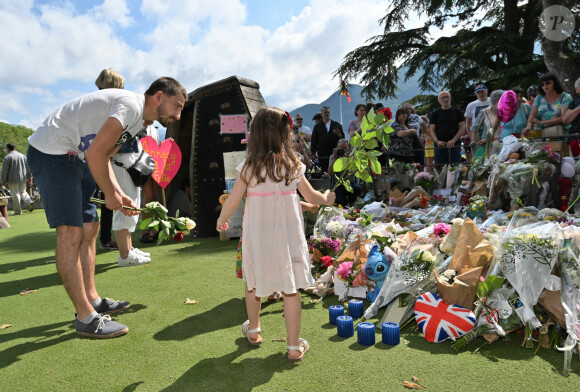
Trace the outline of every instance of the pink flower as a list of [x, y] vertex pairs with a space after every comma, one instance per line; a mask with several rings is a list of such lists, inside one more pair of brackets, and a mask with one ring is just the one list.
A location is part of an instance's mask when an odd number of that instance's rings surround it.
[[449, 233], [450, 231], [450, 226], [444, 223], [439, 223], [434, 225], [433, 233], [438, 236], [445, 235]]
[[337, 270], [337, 275], [341, 280], [346, 281], [351, 272], [353, 262], [342, 262], [344, 263], [340, 264]]
[[430, 181], [432, 180], [432, 176], [430, 173], [426, 172], [420, 172], [416, 174], [414, 178], [415, 181], [420, 180]]
[[352, 285], [353, 287], [364, 286], [366, 283], [367, 278], [364, 272], [365, 271], [361, 271], [355, 278], [353, 281]]

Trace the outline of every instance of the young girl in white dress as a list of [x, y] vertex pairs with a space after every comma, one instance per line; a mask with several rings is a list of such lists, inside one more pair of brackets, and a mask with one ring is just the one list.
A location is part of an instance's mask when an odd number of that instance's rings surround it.
[[299, 337], [301, 317], [301, 299], [298, 290], [309, 286], [313, 283], [310, 260], [304, 232], [298, 189], [307, 202], [317, 205], [333, 205], [336, 195], [328, 190], [323, 194], [314, 190], [304, 175], [305, 167], [295, 149], [290, 116], [280, 109], [265, 106], [256, 113], [251, 123], [246, 160], [237, 167], [238, 173], [235, 184], [223, 207], [217, 223], [217, 231], [227, 230], [228, 221], [245, 194], [246, 200], [243, 222], [242, 271], [246, 282], [245, 295], [248, 320], [243, 324], [242, 331], [252, 345], [262, 344], [260, 321], [261, 298], [277, 291], [284, 294], [284, 314], [287, 332], [287, 352], [290, 361], [300, 361], [309, 347], [307, 341]]

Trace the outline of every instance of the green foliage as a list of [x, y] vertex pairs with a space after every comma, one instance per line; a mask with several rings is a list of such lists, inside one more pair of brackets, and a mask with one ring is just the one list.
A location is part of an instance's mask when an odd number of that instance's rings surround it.
[[[537, 75], [546, 71], [543, 56], [534, 54], [534, 49], [542, 37], [537, 23], [542, 11], [542, 1], [530, 0], [519, 2], [508, 0], [475, 1], [459, 0], [441, 1], [393, 0], [379, 23], [385, 26], [384, 34], [369, 38], [366, 44], [348, 53], [335, 73], [345, 79], [359, 79], [365, 86], [362, 93], [368, 97], [392, 98], [397, 96], [400, 69], [406, 69], [404, 76], [405, 81], [419, 72], [419, 86], [422, 91], [437, 91], [447, 89], [453, 93], [453, 105], [465, 105], [474, 99], [473, 86], [483, 81], [490, 90], [508, 88], [518, 85], [525, 87], [537, 83]], [[416, 97], [421, 106], [417, 113], [424, 114], [438, 107], [436, 97], [432, 96], [428, 99], [423, 95]], [[422, 27], [406, 29], [411, 11], [429, 16]], [[562, 51], [571, 57], [580, 60], [579, 45], [568, 38]], [[434, 40], [431, 35], [450, 23], [460, 29], [452, 36], [444, 36]]]
[[377, 139], [381, 141], [386, 147], [389, 141], [389, 134], [394, 131], [390, 125], [393, 121], [387, 119], [383, 113], [375, 114], [373, 109], [363, 118], [361, 123], [360, 134], [357, 132], [350, 140], [350, 144], [353, 148], [349, 156], [337, 159], [333, 164], [333, 168], [335, 172], [341, 172], [340, 177], [336, 176], [337, 181], [333, 191], [340, 185], [344, 186], [347, 191], [352, 193], [352, 187], [348, 178], [353, 174], [358, 178], [367, 183], [372, 183], [372, 177], [369, 170], [377, 174], [381, 174], [381, 166], [377, 157], [382, 154], [374, 149], [379, 146]]
[[499, 277], [494, 275], [490, 275], [485, 281], [479, 283], [477, 287], [477, 296], [481, 299], [488, 297], [491, 292], [496, 289], [502, 287], [505, 280], [503, 277]]
[[[184, 231], [191, 230], [195, 227], [195, 222], [189, 218], [183, 217], [179, 217], [179, 211], [176, 212], [176, 217], [170, 217], [167, 215], [168, 211], [161, 203], [155, 201], [147, 204], [142, 208], [137, 210], [150, 216], [150, 217], [143, 220], [140, 225], [140, 230], [150, 229], [154, 229], [159, 233], [157, 245], [160, 245], [165, 239], [174, 239], [174, 236]], [[97, 198], [91, 198], [90, 201], [99, 204], [105, 204], [105, 201]], [[132, 210], [136, 210], [136, 209], [129, 207], [122, 207], [125, 209]], [[179, 241], [180, 239], [175, 240]]]
[[0, 122], [0, 166], [6, 154], [5, 144], [10, 142], [14, 143], [16, 147], [16, 150], [24, 154], [26, 154], [28, 147], [28, 138], [34, 131], [31, 129], [24, 126], [18, 125], [13, 125]]
[[[381, 343], [381, 331], [377, 328], [376, 345], [359, 349], [355, 338], [337, 339], [336, 328], [328, 328], [328, 307], [344, 304], [332, 294], [313, 304], [314, 298], [300, 291], [302, 306], [301, 336], [309, 341], [310, 349], [298, 366], [289, 363], [285, 356], [286, 343], [273, 339], [288, 336], [282, 315], [284, 302], [265, 304], [260, 318], [264, 331], [264, 342], [258, 350], [249, 345], [241, 333], [241, 323], [247, 319], [244, 303], [245, 282], [235, 276], [233, 262], [239, 241], [221, 241], [217, 238], [186, 238], [180, 242], [166, 242], [158, 247], [139, 243], [138, 247], [151, 253], [152, 262], [147, 266], [119, 268], [112, 262], [119, 252], [97, 251], [95, 273], [100, 295], [133, 302], [128, 311], [114, 314], [113, 320], [129, 326], [128, 335], [104, 342], [80, 337], [74, 333], [74, 309], [60, 281], [53, 261], [56, 232], [48, 227], [43, 211], [36, 209], [33, 213], [10, 217], [11, 229], [2, 230], [0, 236], [0, 272], [3, 279], [0, 285], [0, 325], [13, 324], [10, 328], [0, 330], [0, 391], [198, 391], [296, 391], [335, 390], [370, 391], [375, 390], [404, 391], [401, 382], [416, 375], [427, 388], [423, 392], [450, 390], [450, 371], [461, 372], [460, 390], [476, 391], [485, 388], [499, 391], [524, 389], [530, 391], [546, 390], [575, 391], [580, 381], [578, 357], [574, 359], [569, 377], [562, 377], [557, 370], [563, 362], [563, 353], [555, 350], [540, 350], [537, 355], [520, 347], [521, 335], [514, 334], [510, 342], [502, 340], [485, 347], [479, 355], [472, 355], [472, 350], [454, 353], [448, 341], [438, 344], [428, 343], [414, 327], [401, 328], [401, 345], [389, 347]], [[107, 358], [98, 363], [99, 374], [123, 377], [95, 377], [95, 371], [82, 371], [86, 366], [79, 358]], [[385, 373], [390, 364], [396, 364], [395, 374], [381, 377], [378, 382], [365, 382]], [[22, 288], [35, 288], [37, 292], [23, 296], [18, 294]], [[481, 337], [472, 342], [474, 348], [486, 342]], [[199, 302], [194, 305], [183, 304], [187, 297]], [[138, 229], [133, 235], [134, 245], [139, 242]], [[371, 322], [378, 323], [383, 313], [379, 313]]]

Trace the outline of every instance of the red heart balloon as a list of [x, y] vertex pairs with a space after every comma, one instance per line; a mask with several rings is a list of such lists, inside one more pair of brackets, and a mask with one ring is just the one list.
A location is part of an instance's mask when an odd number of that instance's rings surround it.
[[147, 136], [141, 139], [141, 143], [143, 148], [154, 160], [156, 164], [155, 170], [152, 176], [155, 181], [164, 189], [165, 189], [177, 173], [181, 164], [182, 155], [179, 147], [175, 141], [171, 139], [164, 140], [160, 147], [157, 143], [151, 136]]

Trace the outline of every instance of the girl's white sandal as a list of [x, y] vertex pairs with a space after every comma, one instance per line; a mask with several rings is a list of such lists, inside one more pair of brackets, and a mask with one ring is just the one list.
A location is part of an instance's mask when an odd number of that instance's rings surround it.
[[293, 362], [297, 362], [302, 360], [305, 354], [308, 350], [309, 348], [309, 344], [305, 339], [301, 338], [299, 338], [299, 345], [297, 346], [287, 346], [287, 353], [291, 350], [299, 351], [301, 354], [300, 356], [292, 358], [293, 357], [288, 357], [288, 360]]

